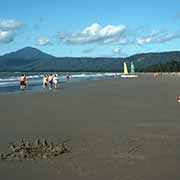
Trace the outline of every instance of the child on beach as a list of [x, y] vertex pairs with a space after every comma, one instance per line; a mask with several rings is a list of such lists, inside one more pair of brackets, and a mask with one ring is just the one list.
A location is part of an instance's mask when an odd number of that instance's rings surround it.
[[20, 88], [21, 90], [25, 90], [26, 86], [26, 76], [23, 74], [22, 73], [19, 80], [20, 82]]

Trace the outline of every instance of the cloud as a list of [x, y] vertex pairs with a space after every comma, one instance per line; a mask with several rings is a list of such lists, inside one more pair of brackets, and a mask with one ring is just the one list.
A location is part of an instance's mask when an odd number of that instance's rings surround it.
[[11, 19], [0, 19], [0, 29], [3, 30], [15, 30], [21, 27], [22, 25], [22, 23], [18, 21]]
[[127, 57], [127, 54], [124, 52], [123, 51], [121, 48], [117, 47], [113, 49], [112, 50], [112, 56], [119, 57], [119, 56], [123, 57]]
[[42, 46], [46, 46], [52, 44], [47, 37], [39, 37], [37, 40], [37, 45]]
[[10, 31], [4, 31], [0, 30], [0, 43], [9, 43], [13, 41], [14, 40], [14, 36], [16, 36]]
[[[180, 38], [180, 33], [174, 33], [162, 32], [154, 30], [150, 33], [147, 35], [141, 36], [137, 36], [138, 32], [136, 32], [133, 36], [129, 33], [127, 31], [127, 26], [123, 25], [112, 25], [102, 26], [98, 23], [93, 23], [93, 24], [87, 27], [81, 31], [77, 33], [67, 34], [63, 32], [62, 32], [58, 34], [58, 39], [60, 39], [63, 43], [67, 44], [76, 45], [93, 44], [104, 45], [143, 45], [157, 43], [162, 43], [170, 41], [174, 39]], [[142, 33], [145, 34], [145, 32]]]
[[120, 55], [122, 52], [121, 48], [114, 48], [112, 51], [112, 53], [116, 55]]
[[93, 23], [93, 24], [86, 28], [80, 32], [71, 34], [60, 33], [59, 35], [59, 39], [61, 39], [64, 43], [71, 44], [124, 44], [128, 42], [124, 39], [124, 34], [127, 29], [128, 28], [124, 25], [116, 25], [118, 26], [113, 25], [109, 25], [102, 27], [101, 25], [97, 23]]
[[11, 19], [0, 19], [0, 43], [9, 43], [13, 41], [14, 41], [15, 37], [17, 34], [18, 30], [22, 27], [22, 23], [18, 21]]
[[180, 33], [173, 33], [175, 34], [171, 33], [172, 34], [168, 33], [163, 33], [155, 31], [153, 31], [150, 35], [138, 38], [137, 37], [134, 41], [134, 44], [141, 45], [149, 44], [154, 43], [162, 43], [170, 41], [174, 39], [176, 39], [180, 38]]
[[180, 34], [178, 33], [176, 34], [167, 34], [159, 37], [156, 41], [157, 42], [163, 42], [170, 41], [174, 39], [179, 39], [180, 38]]
[[94, 48], [88, 48], [90, 49], [85, 49], [81, 52], [85, 54], [90, 53], [94, 51]]

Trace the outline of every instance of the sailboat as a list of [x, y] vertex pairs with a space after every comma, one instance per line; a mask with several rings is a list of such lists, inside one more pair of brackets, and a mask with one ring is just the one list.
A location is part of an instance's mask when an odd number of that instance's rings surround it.
[[133, 62], [131, 62], [131, 72], [129, 75], [128, 68], [126, 62], [124, 62], [124, 73], [120, 76], [123, 77], [130, 78], [137, 77], [139, 76], [135, 74], [135, 68]]
[[133, 62], [131, 62], [131, 74], [135, 74], [135, 68]]

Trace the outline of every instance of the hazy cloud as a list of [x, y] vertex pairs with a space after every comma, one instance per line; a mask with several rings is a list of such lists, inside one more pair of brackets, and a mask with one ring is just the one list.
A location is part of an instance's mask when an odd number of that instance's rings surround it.
[[120, 47], [115, 47], [117, 48], [112, 49], [112, 56], [119, 57], [119, 56], [123, 57], [127, 57], [127, 54], [124, 52], [123, 51]]
[[90, 49], [85, 49], [81, 52], [85, 54], [90, 53], [94, 51], [94, 48], [88, 48]]
[[80, 32], [71, 34], [60, 33], [59, 35], [59, 39], [61, 39], [64, 43], [71, 44], [118, 44], [116, 43], [122, 44], [126, 43], [126, 41], [123, 36], [123, 35], [127, 28], [125, 25], [117, 25], [119, 26], [110, 25], [104, 26], [104, 27], [97, 23], [93, 23], [93, 24], [86, 28]]
[[16, 36], [18, 31], [17, 31], [22, 25], [22, 23], [18, 21], [11, 19], [0, 19], [0, 43], [9, 43], [13, 41], [14, 41], [15, 37]]
[[114, 48], [112, 51], [112, 53], [116, 55], [120, 55], [122, 52], [121, 48]]
[[14, 36], [15, 36], [12, 32], [8, 31], [4, 31], [0, 30], [0, 43], [9, 43], [13, 41], [14, 40]]
[[177, 39], [180, 38], [180, 33], [167, 33], [155, 32], [153, 33], [152, 33], [149, 35], [143, 37], [137, 38], [134, 40], [134, 44], [141, 45], [149, 44], [154, 43], [162, 43], [173, 40], [173, 39]]
[[21, 27], [22, 25], [22, 23], [18, 21], [11, 19], [0, 19], [0, 29], [3, 30], [15, 30]]
[[46, 46], [52, 44], [47, 37], [39, 37], [37, 40], [37, 45], [42, 46]]

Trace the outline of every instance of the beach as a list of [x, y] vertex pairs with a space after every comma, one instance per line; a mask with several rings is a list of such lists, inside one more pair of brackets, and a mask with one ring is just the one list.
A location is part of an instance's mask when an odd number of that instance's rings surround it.
[[59, 89], [45, 92], [29, 93], [23, 92], [15, 94], [6, 94], [0, 95], [0, 152], [6, 152], [8, 148], [8, 143], [19, 140], [23, 137], [35, 141], [36, 138], [47, 138], [47, 140], [62, 141], [68, 139], [67, 146], [71, 151], [56, 158], [39, 160], [24, 160], [0, 161], [0, 179], [9, 180], [28, 180], [32, 179], [45, 180], [55, 179], [72, 180], [86, 179], [121, 180], [179, 180], [180, 176], [179, 168], [180, 164], [180, 103], [176, 103], [176, 96], [180, 95], [180, 77], [175, 75], [169, 75], [157, 76], [141, 74], [138, 78], [119, 78], [107, 80], [85, 81], [77, 83], [67, 83], [62, 85]]

